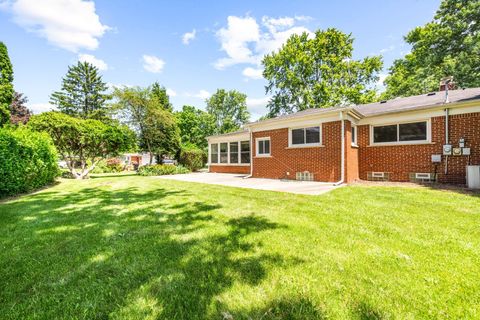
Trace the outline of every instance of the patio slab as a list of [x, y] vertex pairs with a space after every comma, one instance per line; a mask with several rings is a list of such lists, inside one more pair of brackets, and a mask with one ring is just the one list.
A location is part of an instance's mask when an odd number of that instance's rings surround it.
[[156, 177], [161, 179], [174, 180], [190, 182], [194, 182], [226, 186], [264, 190], [310, 195], [319, 195], [340, 187], [341, 186], [335, 186], [331, 183], [303, 181], [289, 181], [273, 179], [253, 178], [245, 178], [246, 175], [238, 174], [214, 173], [200, 172], [198, 173], [183, 174], [163, 176]]

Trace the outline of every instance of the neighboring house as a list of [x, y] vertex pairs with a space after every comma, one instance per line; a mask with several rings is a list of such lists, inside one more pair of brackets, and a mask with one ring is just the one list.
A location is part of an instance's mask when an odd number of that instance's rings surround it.
[[[146, 165], [150, 164], [150, 154], [148, 153], [129, 153], [121, 155], [121, 159], [126, 165], [130, 165], [138, 167], [139, 166]], [[152, 163], [152, 164], [156, 164], [156, 160], [153, 156]]]
[[369, 180], [414, 181], [434, 181], [464, 184], [466, 179], [466, 166], [470, 164], [480, 164], [480, 88], [448, 91], [448, 99], [445, 91], [356, 106], [321, 109], [311, 109], [262, 121], [247, 124], [243, 131], [209, 137], [209, 172], [241, 173], [264, 178], [310, 180], [329, 182], [351, 182], [358, 179]]

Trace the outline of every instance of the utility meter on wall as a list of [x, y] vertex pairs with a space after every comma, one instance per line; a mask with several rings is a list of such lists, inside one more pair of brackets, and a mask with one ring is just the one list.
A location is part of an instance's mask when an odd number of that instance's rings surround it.
[[443, 155], [451, 155], [452, 153], [452, 145], [448, 144], [444, 145], [443, 146]]

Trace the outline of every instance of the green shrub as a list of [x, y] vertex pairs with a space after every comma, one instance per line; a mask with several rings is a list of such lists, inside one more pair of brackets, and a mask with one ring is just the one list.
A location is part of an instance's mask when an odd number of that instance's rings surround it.
[[205, 160], [205, 152], [201, 149], [195, 146], [184, 146], [180, 152], [179, 161], [180, 164], [186, 167], [192, 171], [196, 171], [204, 167]]
[[44, 133], [35, 132], [23, 127], [14, 128], [10, 127], [0, 128], [0, 197], [7, 196], [29, 191], [46, 185], [53, 182], [60, 173], [57, 162], [58, 158], [56, 150], [51, 139], [48, 134]]
[[188, 173], [191, 171], [186, 168], [182, 166], [166, 165], [154, 164], [156, 165], [149, 165], [141, 166], [138, 170], [138, 174], [144, 176], [157, 176], [162, 175], [183, 174]]

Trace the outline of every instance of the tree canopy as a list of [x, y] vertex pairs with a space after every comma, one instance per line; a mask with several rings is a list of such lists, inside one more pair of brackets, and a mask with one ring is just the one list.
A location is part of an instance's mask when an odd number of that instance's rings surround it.
[[130, 126], [136, 132], [141, 150], [147, 152], [151, 155], [150, 160], [155, 154], [159, 159], [166, 155], [176, 154], [179, 148], [180, 140], [180, 133], [174, 117], [170, 109], [172, 107], [166, 107], [165, 101], [169, 100], [165, 90], [161, 89], [160, 91], [165, 92], [166, 98], [159, 99], [157, 88], [155, 85], [147, 88], [136, 87], [132, 88], [125, 87], [115, 89], [113, 95], [116, 100], [112, 106], [114, 111], [118, 111], [117, 115], [119, 116], [120, 120]]
[[480, 87], [480, 0], [443, 0], [432, 21], [423, 26], [418, 27], [409, 32], [405, 37], [405, 41], [412, 46], [411, 52], [401, 59], [396, 60], [389, 70], [389, 76], [385, 79], [386, 90], [382, 97], [387, 98], [414, 95], [437, 90], [441, 79], [447, 76], [453, 76], [457, 85], [461, 87]]
[[376, 91], [373, 85], [378, 79], [378, 73], [381, 69], [383, 64], [380, 56], [367, 57], [361, 60], [352, 60], [354, 38], [336, 29], [317, 30], [313, 38], [306, 33], [299, 35], [293, 34], [280, 49], [265, 56], [262, 62], [264, 66], [263, 75], [268, 82], [265, 93], [273, 95], [268, 105], [270, 117], [312, 108], [319, 108], [371, 102], [376, 98]]
[[14, 91], [14, 97], [10, 106], [10, 122], [13, 124], [26, 124], [31, 116], [31, 111], [27, 108], [26, 103], [28, 102], [28, 98], [21, 93]]
[[102, 79], [97, 67], [87, 62], [78, 62], [77, 65], [69, 66], [66, 76], [62, 80], [62, 85], [61, 90], [53, 93], [50, 98], [51, 103], [57, 106], [58, 110], [64, 113], [75, 117], [79, 117], [84, 119], [91, 118], [95, 118], [99, 119], [105, 116], [106, 106], [105, 102], [110, 99], [110, 95], [106, 93], [108, 88], [106, 83]]
[[182, 144], [186, 145], [191, 144], [197, 146], [198, 148], [206, 150], [208, 144], [206, 137], [214, 134], [216, 129], [215, 118], [210, 114], [193, 106], [184, 105], [181, 111], [175, 113], [175, 114], [180, 131], [181, 139]]
[[75, 178], [80, 179], [85, 178], [91, 170], [93, 170], [99, 161], [108, 157], [116, 156], [123, 152], [131, 151], [135, 144], [135, 135], [129, 128], [123, 125], [115, 124], [107, 124], [98, 120], [90, 119], [80, 119], [58, 112], [51, 111], [32, 116], [28, 124], [29, 127], [35, 130], [47, 132], [51, 137], [58, 151], [66, 162], [71, 173]]
[[0, 42], [0, 126], [10, 121], [10, 116], [9, 107], [13, 99], [14, 94], [13, 83], [13, 70], [6, 45], [2, 42]]
[[206, 110], [213, 118], [216, 126], [215, 131], [216, 134], [228, 133], [239, 129], [244, 124], [248, 122], [250, 118], [250, 114], [247, 109], [246, 99], [247, 95], [235, 90], [226, 91], [225, 89], [218, 89], [210, 98], [206, 100]]

